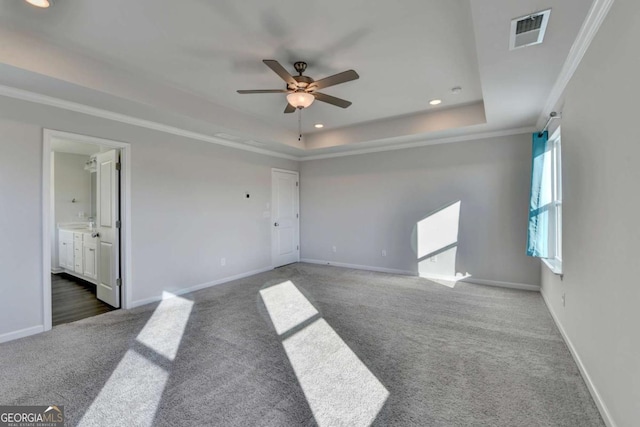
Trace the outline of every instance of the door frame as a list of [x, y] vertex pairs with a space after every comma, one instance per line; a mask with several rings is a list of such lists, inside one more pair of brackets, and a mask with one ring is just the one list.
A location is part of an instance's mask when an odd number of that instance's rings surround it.
[[43, 274], [42, 278], [43, 286], [42, 310], [43, 314], [44, 331], [52, 330], [51, 283], [51, 232], [55, 226], [52, 219], [51, 176], [51, 152], [52, 142], [57, 139], [69, 140], [82, 143], [98, 144], [107, 147], [119, 149], [121, 166], [120, 185], [121, 234], [120, 245], [121, 269], [122, 286], [121, 293], [121, 308], [126, 309], [131, 308], [132, 294], [131, 231], [131, 145], [127, 143], [49, 129], [44, 128], [43, 132], [42, 195], [42, 240]]
[[[270, 235], [271, 241], [270, 251], [271, 253], [271, 268], [275, 269], [275, 264], [273, 247], [275, 230], [272, 224], [274, 219], [274, 211], [275, 207], [274, 202], [274, 194], [273, 187], [274, 189], [273, 172], [279, 172], [293, 174], [295, 175], [299, 186], [296, 187], [298, 208], [297, 229], [297, 240], [296, 244], [300, 249], [300, 216], [301, 218], [300, 209], [300, 180], [299, 171], [276, 168], [271, 168], [271, 220], [269, 224], [271, 231]], [[297, 262], [300, 262], [300, 256], [301, 250], [297, 249]]]

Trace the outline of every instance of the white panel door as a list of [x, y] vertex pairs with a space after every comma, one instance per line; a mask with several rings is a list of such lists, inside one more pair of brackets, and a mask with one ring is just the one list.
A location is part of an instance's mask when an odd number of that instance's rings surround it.
[[298, 173], [294, 172], [277, 170], [272, 170], [272, 262], [274, 267], [285, 265], [299, 261], [299, 196]]
[[99, 299], [116, 308], [120, 308], [120, 264], [119, 243], [120, 235], [118, 226], [119, 220], [119, 154], [115, 149], [97, 155], [97, 195], [96, 218], [98, 261], [97, 270], [98, 274], [97, 295]]

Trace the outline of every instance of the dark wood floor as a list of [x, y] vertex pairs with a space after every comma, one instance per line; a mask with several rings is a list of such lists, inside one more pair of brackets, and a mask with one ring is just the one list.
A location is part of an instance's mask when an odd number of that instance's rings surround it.
[[52, 280], [52, 324], [54, 326], [75, 321], [90, 317], [110, 311], [115, 310], [114, 308], [97, 299], [94, 285], [73, 276], [64, 273], [51, 276]]

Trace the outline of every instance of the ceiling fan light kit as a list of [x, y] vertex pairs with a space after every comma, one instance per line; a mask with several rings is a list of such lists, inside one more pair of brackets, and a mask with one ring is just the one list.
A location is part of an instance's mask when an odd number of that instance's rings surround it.
[[298, 109], [302, 109], [307, 108], [316, 100], [343, 108], [349, 107], [352, 102], [319, 92], [317, 90], [358, 79], [359, 75], [354, 70], [350, 70], [330, 76], [320, 80], [316, 81], [310, 77], [303, 74], [307, 67], [306, 62], [300, 61], [294, 63], [294, 68], [299, 75], [293, 77], [277, 60], [263, 60], [263, 62], [277, 74], [286, 84], [286, 89], [237, 90], [239, 94], [282, 93], [286, 93], [287, 105], [283, 113], [292, 113]]
[[53, 0], [26, 0], [26, 2], [36, 7], [41, 8], [46, 8], [50, 7]]

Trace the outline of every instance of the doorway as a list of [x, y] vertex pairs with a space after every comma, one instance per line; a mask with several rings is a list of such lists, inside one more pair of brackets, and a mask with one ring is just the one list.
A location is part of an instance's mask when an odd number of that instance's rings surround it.
[[43, 308], [45, 331], [59, 324], [78, 320], [123, 307], [128, 307], [130, 264], [128, 260], [130, 236], [129, 219], [129, 173], [130, 149], [128, 144], [45, 129], [43, 143]]
[[278, 169], [272, 169], [272, 263], [274, 268], [284, 265], [299, 262], [300, 258], [299, 243], [299, 177], [298, 172]]

